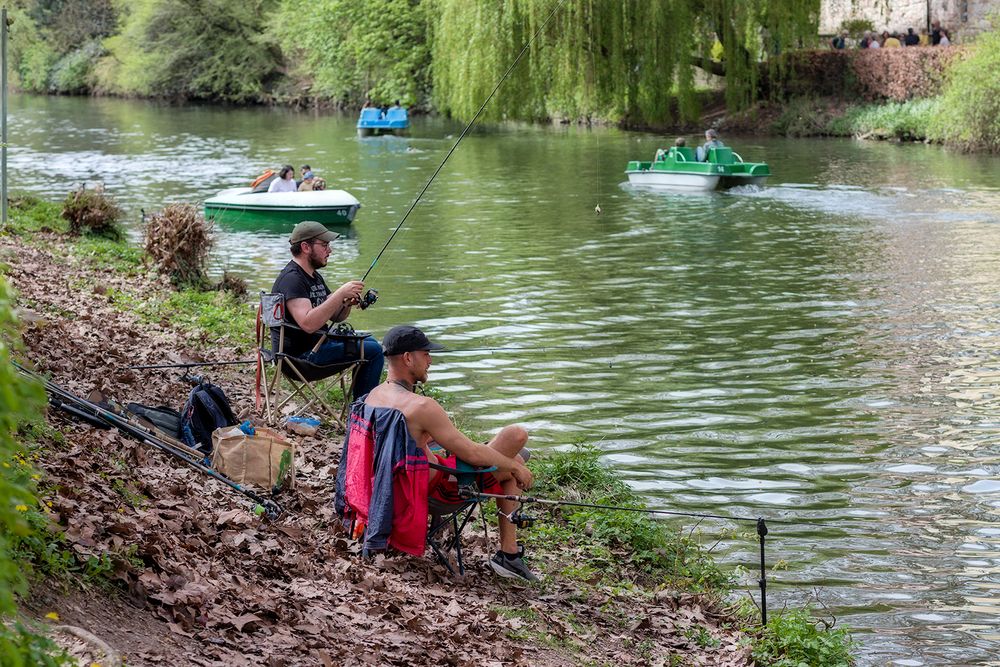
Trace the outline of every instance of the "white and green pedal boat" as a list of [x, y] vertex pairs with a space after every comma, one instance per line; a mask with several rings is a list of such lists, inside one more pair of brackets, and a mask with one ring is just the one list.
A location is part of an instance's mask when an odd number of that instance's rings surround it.
[[742, 158], [727, 147], [709, 148], [706, 161], [697, 161], [694, 149], [686, 147], [672, 147], [666, 151], [659, 151], [653, 162], [630, 161], [625, 172], [633, 185], [691, 191], [708, 191], [746, 185], [763, 185], [771, 173], [767, 163], [745, 163]]
[[248, 187], [225, 189], [204, 202], [205, 219], [228, 225], [244, 227], [291, 226], [305, 220], [313, 220], [326, 225], [351, 224], [361, 204], [354, 196], [343, 190], [330, 190], [272, 193], [255, 191]]

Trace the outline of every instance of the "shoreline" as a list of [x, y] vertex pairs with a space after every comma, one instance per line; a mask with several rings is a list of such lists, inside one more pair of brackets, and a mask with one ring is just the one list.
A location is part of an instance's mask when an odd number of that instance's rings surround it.
[[[299, 443], [304, 456], [296, 493], [284, 501], [289, 514], [274, 524], [261, 524], [226, 490], [128, 440], [49, 414], [50, 432], [36, 442], [44, 497], [75, 559], [96, 559], [108, 566], [88, 583], [64, 572], [41, 577], [26, 610], [39, 620], [51, 612], [104, 638], [135, 664], [182, 660], [189, 654], [230, 665], [293, 655], [294, 664], [352, 664], [367, 651], [404, 664], [439, 664], [441, 647], [468, 662], [500, 661], [524, 665], [607, 664], [754, 664], [761, 646], [780, 645], [789, 637], [755, 628], [755, 608], [733, 588], [695, 541], [681, 539], [664, 523], [615, 518], [616, 533], [608, 538], [586, 534], [601, 516], [557, 512], [526, 535], [533, 563], [547, 578], [540, 586], [518, 587], [488, 575], [489, 542], [476, 530], [466, 534], [469, 575], [455, 580], [430, 558], [380, 557], [369, 563], [356, 556], [357, 546], [335, 532], [330, 499], [341, 434], [334, 431]], [[141, 253], [127, 243], [89, 237], [69, 238], [55, 205], [24, 203], [12, 208], [16, 230], [0, 236], [3, 272], [17, 290], [28, 359], [40, 362], [56, 381], [82, 396], [98, 384], [120, 402], [177, 403], [187, 394], [184, 384], [166, 372], [122, 371], [122, 367], [171, 358], [247, 358], [252, 318], [242, 300], [223, 292], [191, 294], [176, 291], [141, 262]], [[604, 489], [605, 505], [641, 501], [603, 468], [585, 452], [560, 458], [538, 457], [543, 470], [572, 470], [566, 486], [539, 487], [538, 495]], [[251, 382], [238, 368], [222, 367], [212, 374], [238, 409], [252, 405]], [[209, 324], [186, 316], [204, 306], [204, 298], [234, 318]], [[790, 614], [797, 631], [844, 642], [843, 636], [819, 632], [807, 617]], [[120, 609], [120, 618], [98, 611], [106, 607]], [[587, 477], [577, 490], [568, 481]], [[87, 594], [62, 593], [67, 585]]]

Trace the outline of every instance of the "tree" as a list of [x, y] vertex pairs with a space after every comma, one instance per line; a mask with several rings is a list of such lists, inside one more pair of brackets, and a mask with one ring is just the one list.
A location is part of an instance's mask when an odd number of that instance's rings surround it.
[[365, 97], [381, 104], [398, 99], [407, 106], [423, 102], [427, 96], [430, 62], [426, 34], [428, 28], [424, 14], [424, 5], [417, 0], [383, 0], [379, 2], [359, 2], [355, 0], [315, 0], [305, 12], [302, 3], [296, 0], [285, 0], [274, 15], [271, 28], [276, 40], [290, 60], [290, 74], [309, 83], [309, 95], [335, 100], [342, 104], [359, 104]]
[[268, 84], [278, 73], [279, 54], [266, 37], [263, 29], [265, 10], [270, 4], [261, 0], [136, 0], [126, 5], [121, 33], [104, 41], [111, 54], [103, 60], [98, 69], [99, 89], [104, 92], [132, 95], [201, 99], [240, 103], [266, 101]]
[[[487, 113], [494, 118], [600, 117], [633, 122], [663, 122], [676, 111], [687, 118], [695, 115], [693, 65], [701, 64], [725, 75], [729, 107], [744, 108], [759, 95], [760, 66], [783, 46], [796, 44], [802, 37], [816, 33], [819, 0], [562, 0], [432, 0], [434, 33], [433, 48], [434, 99], [438, 109], [462, 118], [470, 118], [518, 52], [554, 9], [554, 17], [532, 45], [529, 53], [499, 92]], [[723, 64], [709, 65], [709, 53], [716, 39], [724, 46]]]

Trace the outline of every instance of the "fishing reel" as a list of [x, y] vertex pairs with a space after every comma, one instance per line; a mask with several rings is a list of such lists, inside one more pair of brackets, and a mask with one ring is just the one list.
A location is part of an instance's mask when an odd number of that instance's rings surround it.
[[536, 517], [528, 515], [522, 513], [520, 506], [508, 515], [498, 510], [498, 513], [509, 521], [513, 525], [519, 529], [524, 529], [529, 528], [537, 521]]
[[368, 289], [364, 295], [359, 300], [357, 305], [360, 309], [365, 310], [369, 307], [375, 304], [378, 298], [378, 291], [374, 289]]

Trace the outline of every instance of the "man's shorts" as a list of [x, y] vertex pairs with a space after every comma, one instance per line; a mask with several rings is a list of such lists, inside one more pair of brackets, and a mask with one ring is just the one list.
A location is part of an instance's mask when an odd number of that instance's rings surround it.
[[[454, 476], [444, 471], [436, 470], [436, 476], [430, 481], [428, 495], [442, 502], [450, 504], [458, 504], [468, 499], [459, 496], [457, 480]], [[485, 473], [481, 475], [482, 493], [503, 495], [504, 491], [501, 485], [491, 473]], [[446, 457], [438, 456], [438, 464], [454, 469], [456, 465], [456, 458], [453, 454]]]

